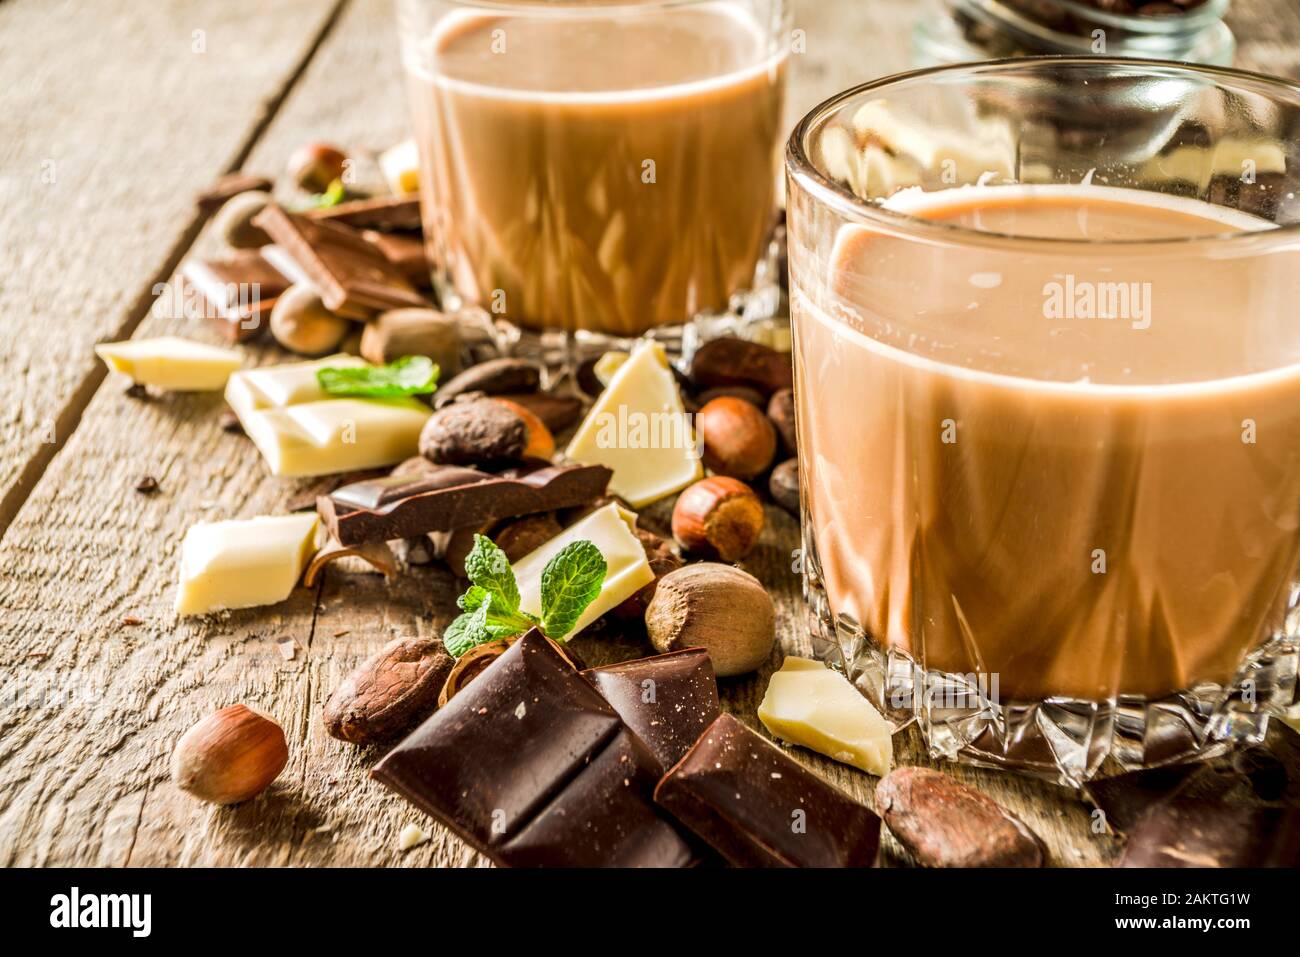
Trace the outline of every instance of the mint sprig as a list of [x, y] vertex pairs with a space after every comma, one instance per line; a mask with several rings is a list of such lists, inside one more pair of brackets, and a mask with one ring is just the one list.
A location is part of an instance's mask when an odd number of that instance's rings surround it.
[[599, 594], [607, 572], [607, 564], [596, 545], [586, 540], [571, 543], [559, 551], [543, 569], [541, 580], [542, 613], [540, 618], [520, 609], [520, 594], [513, 570], [503, 551], [485, 536], [476, 535], [473, 547], [464, 564], [472, 586], [457, 600], [462, 612], [444, 631], [443, 644], [448, 654], [458, 658], [474, 646], [498, 639], [514, 637], [536, 626], [553, 640], [562, 640], [571, 631], [583, 612]]
[[388, 365], [370, 366], [325, 367], [317, 370], [316, 378], [323, 391], [330, 395], [375, 398], [394, 398], [434, 392], [437, 386], [439, 367], [427, 356], [405, 356]]

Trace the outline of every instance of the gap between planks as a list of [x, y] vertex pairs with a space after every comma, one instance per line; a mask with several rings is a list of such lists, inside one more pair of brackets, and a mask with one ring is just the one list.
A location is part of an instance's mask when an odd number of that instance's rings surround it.
[[[63, 448], [80, 423], [81, 417], [95, 394], [107, 378], [107, 367], [101, 362], [95, 361], [56, 417], [52, 443], [40, 443], [20, 471], [17, 479], [0, 498], [0, 542], [55, 457]], [[105, 341], [129, 339], [148, 315], [156, 298], [155, 290], [165, 285], [172, 279], [185, 256], [193, 246], [209, 216], [196, 205], [190, 220], [171, 246], [165, 260], [136, 296], [124, 322]], [[233, 162], [225, 172], [237, 172], [246, 161], [307, 69], [312, 60], [339, 20], [350, 0], [335, 0], [333, 8], [278, 92], [268, 100], [262, 114], [243, 141]]]

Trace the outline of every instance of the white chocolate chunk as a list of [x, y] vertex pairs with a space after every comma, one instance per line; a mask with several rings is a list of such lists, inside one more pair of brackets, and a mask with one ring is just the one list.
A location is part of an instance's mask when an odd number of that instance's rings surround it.
[[544, 567], [560, 551], [573, 541], [590, 540], [601, 552], [607, 563], [607, 572], [599, 595], [582, 613], [569, 635], [575, 634], [609, 610], [615, 607], [654, 579], [654, 574], [647, 561], [644, 548], [635, 533], [637, 516], [614, 502], [595, 511], [524, 557], [513, 566], [521, 597], [520, 609], [535, 615], [541, 615], [541, 578]]
[[639, 346], [613, 373], [608, 384], [576, 432], [565, 454], [572, 460], [585, 464], [602, 464], [614, 470], [608, 489], [636, 509], [675, 493], [702, 476], [701, 454], [674, 378], [661, 345], [647, 342]]
[[787, 656], [781, 669], [772, 675], [757, 714], [766, 728], [778, 738], [807, 748], [875, 775], [887, 774], [892, 764], [891, 726], [871, 704], [844, 676], [815, 660]]
[[233, 609], [275, 604], [288, 598], [316, 549], [318, 516], [311, 512], [285, 516], [266, 516], [249, 519], [196, 524], [188, 530], [183, 541], [179, 588], [176, 601], [176, 612], [182, 616], [199, 615], [223, 609]]
[[418, 160], [418, 150], [414, 140], [410, 139], [397, 144], [382, 153], [379, 158], [379, 165], [390, 190], [395, 194], [405, 194], [419, 191]]
[[244, 360], [241, 352], [177, 337], [161, 337], [101, 344], [95, 347], [96, 354], [112, 368], [129, 376], [136, 383], [173, 391], [219, 391], [226, 385], [229, 377], [240, 369]]
[[395, 464], [416, 454], [420, 432], [431, 413], [428, 407], [414, 398], [371, 399], [331, 397], [319, 388], [315, 373], [322, 367], [365, 366], [364, 359], [341, 355], [320, 360], [254, 369], [232, 376], [225, 392], [246, 433], [262, 454], [272, 474], [283, 476], [311, 476], [375, 468]]

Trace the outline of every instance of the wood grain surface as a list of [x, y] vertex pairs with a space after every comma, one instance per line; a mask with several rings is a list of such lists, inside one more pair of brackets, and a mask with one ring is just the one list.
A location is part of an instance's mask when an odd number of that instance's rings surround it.
[[[379, 150], [407, 135], [392, 0], [345, 0], [335, 20], [330, 2], [89, 3], [50, 10], [64, 28], [49, 50], [28, 49], [37, 3], [0, 2], [0, 89], [18, 84], [0, 121], [0, 223], [6, 267], [0, 281], [0, 496], [0, 565], [0, 863], [11, 865], [482, 865], [481, 857], [367, 777], [379, 753], [329, 739], [319, 719], [323, 702], [348, 670], [394, 636], [437, 635], [452, 613], [457, 584], [443, 569], [416, 569], [390, 585], [378, 575], [329, 569], [317, 590], [298, 589], [284, 605], [179, 622], [171, 611], [181, 535], [193, 521], [281, 512], [299, 484], [270, 477], [246, 439], [220, 431], [218, 396], [173, 395], [145, 402], [124, 396], [122, 381], [98, 373], [90, 344], [126, 332], [141, 336], [175, 333], [218, 342], [211, 329], [149, 309], [156, 278], [169, 272], [199, 230], [190, 199], [213, 174], [235, 167], [277, 173], [294, 146], [307, 139], [334, 140], [354, 150]], [[216, 809], [193, 801], [170, 785], [168, 760], [175, 741], [195, 720], [238, 700], [275, 715], [290, 738], [290, 764], [273, 789], [243, 806]], [[905, 67], [914, 6], [906, 1], [799, 0], [794, 24], [807, 33], [807, 51], [793, 65], [789, 119], [845, 86]], [[947, 768], [1023, 816], [1044, 839], [1056, 865], [1103, 865], [1116, 854], [1112, 839], [1093, 833], [1086, 808], [1072, 792], [1029, 778], [968, 768]], [[782, 652], [807, 652], [805, 614], [792, 568], [796, 521], [772, 507], [762, 543], [745, 563], [777, 598]], [[1257, 0], [1236, 7], [1245, 65], [1296, 73], [1300, 17]], [[583, 637], [579, 652], [593, 663], [637, 657], [649, 649], [636, 634], [600, 634]], [[760, 674], [721, 683], [725, 705], [751, 722], [778, 653]], [[796, 748], [793, 756], [869, 803], [875, 779]], [[895, 739], [899, 763], [929, 763], [913, 730]], [[403, 853], [397, 835], [410, 822], [429, 830], [429, 842]], [[58, 188], [38, 189], [39, 163], [49, 155], [57, 160]], [[208, 60], [190, 60], [188, 39], [195, 28], [207, 29]], [[53, 416], [57, 442], [34, 442], [31, 432]], [[142, 496], [132, 488], [144, 473], [158, 479], [159, 493]], [[249, 349], [254, 362], [282, 358], [264, 347]], [[643, 517], [653, 527], [667, 519], [662, 505]], [[891, 842], [887, 861], [905, 859]]]

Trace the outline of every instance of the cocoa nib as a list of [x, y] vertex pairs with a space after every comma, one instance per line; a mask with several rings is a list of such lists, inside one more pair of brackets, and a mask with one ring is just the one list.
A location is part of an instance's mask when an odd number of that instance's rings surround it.
[[499, 466], [518, 462], [527, 446], [528, 439], [527, 426], [523, 418], [508, 406], [487, 398], [447, 405], [435, 412], [426, 423], [419, 438], [419, 451], [426, 458], [438, 464], [491, 466]]
[[782, 388], [792, 388], [793, 374], [790, 356], [760, 344], [736, 338], [721, 338], [707, 342], [696, 351], [691, 363], [691, 378], [698, 389], [704, 390], [735, 386], [749, 386], [768, 396]]
[[981, 793], [940, 772], [925, 768], [906, 767], [893, 770], [879, 782], [875, 794], [877, 809], [892, 833], [923, 867], [1038, 867], [1043, 865], [1046, 855], [1041, 841], [1022, 820]]
[[525, 360], [512, 358], [497, 358], [472, 366], [441, 385], [435, 395], [435, 405], [443, 407], [463, 393], [480, 392], [489, 395], [503, 395], [513, 393], [530, 393], [539, 390], [541, 378], [540, 368], [534, 363]]
[[368, 744], [390, 739], [407, 730], [436, 710], [439, 695], [454, 664], [439, 640], [397, 639], [387, 645], [348, 675], [326, 704], [323, 717], [327, 732], [335, 738], [357, 744]]

